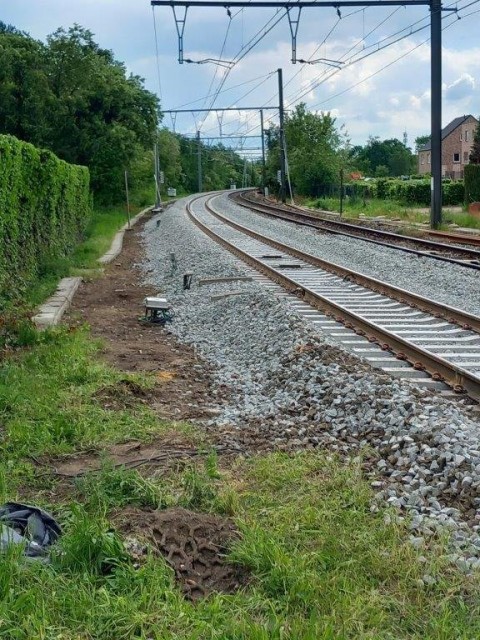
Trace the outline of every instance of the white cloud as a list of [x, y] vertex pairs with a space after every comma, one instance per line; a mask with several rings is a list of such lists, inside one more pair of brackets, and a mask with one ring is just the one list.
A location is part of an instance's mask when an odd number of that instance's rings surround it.
[[475, 89], [476, 85], [475, 80], [469, 73], [464, 73], [452, 83], [446, 87], [445, 94], [446, 100], [454, 101], [461, 100], [464, 98], [470, 97]]
[[[292, 65], [290, 35], [287, 21], [283, 20], [230, 72], [224, 90], [283, 67], [286, 103], [301, 97], [313, 110], [331, 110], [339, 124], [345, 124], [354, 143], [364, 143], [369, 135], [400, 138], [406, 128], [411, 141], [417, 135], [428, 132], [430, 121], [430, 47], [425, 44], [408, 53], [429, 35], [428, 28], [339, 71], [324, 65]], [[1, 19], [42, 38], [61, 25], [68, 26], [77, 22], [92, 30], [101, 46], [113, 49], [117, 58], [125, 61], [129, 70], [144, 77], [149, 90], [157, 91], [158, 87], [151, 7], [148, 0], [78, 0], [68, 3], [62, 0], [3, 0]], [[377, 8], [361, 11], [343, 9], [340, 22], [333, 8], [306, 9], [302, 14], [297, 42], [297, 58], [329, 58], [334, 60], [368, 54], [371, 46], [417, 20], [428, 27], [429, 13], [426, 7]], [[456, 20], [453, 27], [443, 32], [444, 124], [459, 115], [478, 111], [480, 102], [480, 48], [478, 44], [478, 20]], [[193, 106], [202, 106], [215, 70], [212, 65], [178, 65], [177, 60], [177, 40], [171, 7], [156, 8], [163, 106], [170, 109], [196, 100]], [[224, 6], [215, 9], [189, 10], [184, 38], [185, 58], [219, 58], [228, 23]], [[278, 102], [277, 79], [275, 73], [261, 84], [257, 81], [221, 93], [215, 103], [224, 106], [274, 105]], [[222, 58], [230, 59], [254, 36], [274, 13], [273, 9], [247, 9], [232, 21]], [[223, 129], [245, 131], [260, 126], [257, 112], [225, 112]], [[194, 132], [197, 124], [191, 114], [179, 114], [176, 125], [177, 131]], [[203, 133], [219, 133], [216, 114], [209, 114], [202, 128]], [[276, 112], [265, 112], [267, 126], [270, 118], [277, 120]], [[217, 70], [216, 87], [223, 71]]]

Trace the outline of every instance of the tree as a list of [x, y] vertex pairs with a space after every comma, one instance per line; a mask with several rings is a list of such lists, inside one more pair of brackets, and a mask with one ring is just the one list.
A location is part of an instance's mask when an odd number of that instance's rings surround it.
[[[317, 114], [307, 110], [306, 105], [302, 103], [296, 106], [293, 112], [285, 118], [285, 133], [287, 152], [287, 157], [291, 180], [294, 191], [304, 194], [312, 194], [318, 185], [338, 183], [340, 166], [344, 166], [344, 157], [339, 153], [346, 144], [345, 135], [337, 129], [334, 118], [328, 113]], [[279, 135], [278, 128], [271, 125], [267, 135], [267, 146], [268, 150], [267, 171], [269, 182], [271, 188], [278, 186], [276, 176], [279, 167]]]
[[382, 166], [380, 173], [385, 174], [385, 167], [389, 176], [396, 176], [410, 174], [414, 168], [415, 158], [409, 149], [398, 139], [390, 139], [381, 141], [378, 137], [370, 136], [365, 147], [356, 148], [355, 155], [352, 159], [355, 163], [357, 168], [365, 172], [370, 172], [377, 176], [377, 168]]
[[415, 138], [415, 149], [417, 154], [421, 147], [422, 147], [428, 143], [429, 141], [430, 143], [431, 136], [429, 135], [423, 135]]
[[105, 202], [110, 202], [123, 197], [123, 174], [125, 169], [133, 170], [137, 162], [143, 162], [146, 153], [151, 151], [159, 118], [157, 98], [143, 87], [143, 80], [137, 76], [127, 75], [124, 65], [115, 60], [112, 52], [101, 48], [95, 43], [91, 32], [77, 25], [67, 31], [60, 29], [47, 38], [47, 44], [40, 43], [13, 28], [0, 24], [0, 132], [10, 134], [39, 146], [48, 148], [65, 161], [89, 166], [94, 191], [97, 198]]
[[479, 121], [476, 128], [473, 141], [472, 149], [469, 158], [470, 164], [480, 164], [480, 116]]

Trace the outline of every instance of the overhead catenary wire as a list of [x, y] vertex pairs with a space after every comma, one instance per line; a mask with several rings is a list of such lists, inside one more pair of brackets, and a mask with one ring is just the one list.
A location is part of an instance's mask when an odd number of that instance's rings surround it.
[[[365, 47], [366, 54], [358, 56], [351, 56], [348, 62], [348, 66], [355, 64], [367, 57], [392, 45], [417, 33], [428, 26], [420, 27], [412, 32], [412, 27], [428, 18], [424, 17], [392, 34], [381, 39], [377, 42]], [[378, 74], [383, 70], [387, 69], [397, 62], [401, 60], [424, 44], [429, 41], [429, 37], [417, 45], [397, 58], [368, 76], [367, 78], [364, 78], [350, 87], [338, 93], [315, 105], [316, 106], [324, 104], [350, 90]], [[381, 21], [380, 25], [378, 25], [367, 34], [364, 33], [361, 41], [354, 44], [342, 57], [345, 57], [353, 49], [357, 48], [360, 44], [364, 43], [365, 38], [377, 29], [389, 19], [394, 14], [392, 13]], [[310, 86], [307, 91], [308, 92], [313, 90], [328, 80], [333, 74], [338, 72], [338, 69], [331, 73], [325, 72], [321, 77], [319, 82], [314, 86]], [[458, 8], [458, 11], [464, 11], [466, 8], [477, 4], [480, 0], [474, 0]], [[410, 31], [402, 37], [390, 42], [387, 42], [397, 34], [405, 33], [406, 31]], [[305, 95], [305, 91], [299, 96], [292, 96], [291, 105]], [[478, 11], [473, 11], [464, 15], [464, 17], [478, 13]], [[286, 84], [290, 84], [299, 72], [297, 72]], [[217, 90], [214, 94], [214, 100], [221, 93]], [[267, 74], [260, 84], [267, 80], [271, 74]], [[444, 30], [458, 21], [454, 20], [455, 21], [445, 26]], [[246, 131], [246, 134], [258, 127], [257, 125]], [[272, 121], [273, 117], [269, 117], [266, 122]], [[453, 15], [445, 16], [444, 19], [451, 18]], [[256, 87], [255, 87], [246, 94], [252, 93]], [[222, 89], [225, 78], [223, 78], [223, 82], [220, 86]], [[242, 55], [242, 57], [248, 53], [246, 50]], [[330, 31], [338, 24], [339, 19]], [[398, 11], [401, 7], [397, 7], [394, 11]], [[272, 101], [270, 100], [265, 104], [269, 104]], [[266, 33], [261, 36], [265, 37]], [[251, 38], [250, 43], [254, 40]], [[244, 83], [253, 82], [254, 80]], [[228, 91], [228, 88], [223, 91]], [[239, 111], [242, 109], [239, 106]], [[458, 17], [461, 18], [460, 14]]]
[[[430, 41], [430, 37], [427, 38], [396, 58], [395, 59], [356, 83], [316, 104], [312, 105], [312, 107], [317, 107], [323, 105], [355, 88], [364, 82], [379, 74], [383, 71], [406, 57], [425, 44]], [[445, 25], [441, 30], [444, 31], [457, 23], [457, 20], [453, 20], [450, 24]], [[468, 6], [479, 3], [480, 0], [473, 0]], [[445, 19], [451, 18], [453, 16], [446, 16]], [[478, 12], [476, 11], [472, 13]]]
[[213, 107], [219, 94], [219, 92], [223, 87], [230, 73], [236, 64], [242, 60], [252, 49], [255, 46], [282, 20], [286, 12], [286, 11], [267, 28], [267, 26], [278, 14], [282, 10], [277, 10], [273, 17], [269, 20], [263, 29], [263, 34], [262, 30], [258, 31], [244, 47], [240, 51], [234, 58], [232, 61], [232, 67], [225, 70], [216, 93], [214, 95], [210, 104], [210, 108]]
[[[311, 60], [328, 40], [328, 39], [342, 20], [345, 20], [350, 17], [363, 11], [363, 7], [362, 8], [352, 11], [341, 18], [339, 17], [322, 41], [315, 49], [309, 57], [308, 59]], [[367, 33], [365, 37], [367, 37], [373, 33], [392, 17], [401, 7], [397, 7], [385, 18], [384, 18]], [[304, 70], [301, 68], [283, 85], [286, 87]], [[341, 58], [343, 58], [358, 46], [358, 43], [354, 43]], [[265, 106], [270, 105], [272, 101], [276, 99], [276, 93], [269, 100], [265, 102]], [[270, 116], [267, 120], [267, 122], [271, 122], [274, 116]], [[294, 101], [290, 97], [289, 104], [290, 104]], [[405, 29], [400, 30], [404, 31]]]
[[[368, 77], [361, 80], [353, 85], [349, 88], [340, 92], [313, 106], [319, 106], [344, 93], [358, 86], [363, 82], [378, 74], [383, 70], [388, 68], [411, 53], [430, 40], [429, 37], [407, 52], [403, 54], [388, 64], [379, 69]], [[329, 73], [325, 72], [323, 76], [328, 75], [313, 87], [311, 86], [293, 101], [291, 100], [287, 103], [290, 107], [305, 95], [319, 86], [348, 66], [354, 64], [371, 55], [381, 49], [376, 48], [374, 52], [368, 52], [363, 56], [356, 58], [346, 65], [341, 69], [337, 69]], [[462, 11], [467, 8], [480, 2], [480, 0], [472, 0], [472, 1], [458, 8], [458, 12]], [[401, 33], [427, 18], [423, 18], [396, 32]], [[403, 39], [410, 37], [413, 34], [409, 33], [393, 42], [383, 46], [383, 49]], [[245, 131], [245, 134], [251, 133], [259, 126], [256, 125]], [[272, 122], [274, 116], [268, 116], [265, 123]], [[444, 29], [456, 24], [457, 20], [453, 20], [451, 24], [445, 26]], [[452, 13], [442, 18], [445, 20], [452, 18]], [[381, 40], [383, 42], [397, 34], [393, 34]], [[456, 5], [456, 2], [452, 2], [449, 7]], [[422, 31], [421, 27], [416, 31]], [[425, 28], [429, 25], [426, 25], [422, 28]]]

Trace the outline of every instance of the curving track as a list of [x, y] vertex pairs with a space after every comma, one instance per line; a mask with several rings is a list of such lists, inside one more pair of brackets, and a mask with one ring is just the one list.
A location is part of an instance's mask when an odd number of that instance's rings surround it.
[[[372, 228], [343, 221], [322, 218], [305, 212], [299, 208], [282, 205], [275, 205], [266, 201], [258, 201], [252, 189], [230, 193], [230, 197], [239, 205], [261, 214], [285, 220], [315, 229], [319, 231], [354, 238], [421, 256], [455, 264], [474, 269], [480, 270], [480, 251], [475, 249], [421, 238], [415, 238], [388, 231]], [[443, 234], [444, 238], [451, 238], [451, 236]]]
[[305, 253], [265, 236], [226, 217], [213, 207], [215, 196], [204, 196], [193, 198], [187, 206], [188, 215], [206, 234], [253, 267], [296, 295], [303, 301], [329, 315], [382, 348], [393, 352], [399, 359], [408, 361], [417, 369], [426, 371], [436, 380], [446, 381], [456, 392], [466, 391], [473, 398], [480, 399], [480, 317], [441, 304]]

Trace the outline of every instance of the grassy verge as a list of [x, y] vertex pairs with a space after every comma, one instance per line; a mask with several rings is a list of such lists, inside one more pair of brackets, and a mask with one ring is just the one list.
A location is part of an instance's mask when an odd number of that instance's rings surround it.
[[[49, 565], [26, 563], [14, 552], [0, 556], [0, 637], [16, 639], [163, 639], [219, 640], [418, 639], [470, 639], [480, 637], [480, 591], [477, 581], [458, 574], [446, 564], [441, 540], [428, 550], [416, 551], [407, 541], [408, 529], [395, 523], [387, 511], [371, 511], [372, 492], [362, 476], [359, 462], [343, 463], [319, 451], [295, 455], [275, 454], [219, 463], [213, 455], [205, 455], [202, 461], [148, 474], [114, 467], [108, 462], [108, 445], [133, 438], [145, 442], [175, 429], [197, 447], [204, 448], [202, 435], [187, 426], [161, 422], [146, 405], [106, 410], [97, 399], [100, 391], [126, 377], [98, 361], [98, 348], [86, 330], [57, 330], [43, 334], [27, 352], [17, 353], [0, 364], [0, 501], [24, 498], [53, 510], [66, 530]], [[243, 535], [231, 551], [230, 558], [250, 570], [249, 584], [234, 595], [217, 594], [193, 604], [184, 599], [165, 560], [151, 553], [138, 567], [126, 554], [116, 522], [119, 510], [132, 505], [142, 509], [176, 505], [232, 516]], [[43, 467], [36, 467], [32, 456], [54, 466], [52, 455], [88, 448], [105, 449], [103, 470], [68, 483]], [[153, 374], [129, 376], [146, 389], [154, 383]]]
[[[41, 266], [37, 281], [31, 285], [26, 293], [26, 303], [32, 306], [38, 305], [54, 292], [59, 280], [70, 275], [82, 275], [87, 270], [98, 268], [97, 259], [107, 251], [115, 234], [127, 221], [126, 206], [122, 204], [114, 206], [95, 208], [83, 241], [70, 256], [54, 260], [47, 260]], [[153, 193], [151, 194], [137, 194], [132, 197], [131, 210], [132, 217], [155, 199]]]
[[[393, 200], [367, 199], [364, 204], [361, 199], [344, 201], [344, 216], [348, 218], [357, 219], [362, 215], [369, 217], [385, 216], [389, 219], [393, 219], [407, 223], [428, 223], [430, 214], [426, 208], [414, 208]], [[453, 223], [461, 227], [480, 229], [480, 220], [465, 212], [461, 212], [447, 208], [443, 208], [443, 226]], [[339, 200], [332, 198], [323, 198], [319, 199], [305, 199], [303, 203], [308, 207], [335, 212], [339, 212]]]

